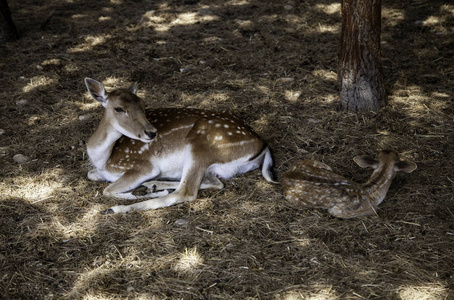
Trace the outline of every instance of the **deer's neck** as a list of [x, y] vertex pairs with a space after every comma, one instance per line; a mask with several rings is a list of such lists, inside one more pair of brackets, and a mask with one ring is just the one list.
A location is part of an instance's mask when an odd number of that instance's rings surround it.
[[123, 135], [118, 131], [108, 122], [103, 118], [100, 123], [97, 129], [87, 142], [87, 152], [89, 156], [91, 161], [96, 168], [100, 170], [104, 169], [107, 162], [111, 155], [114, 146], [116, 141]]
[[363, 185], [364, 190], [368, 195], [372, 201], [371, 202], [377, 207], [384, 199], [388, 191], [394, 177], [396, 173], [392, 166], [383, 165], [379, 167], [374, 171], [369, 180], [365, 183]]

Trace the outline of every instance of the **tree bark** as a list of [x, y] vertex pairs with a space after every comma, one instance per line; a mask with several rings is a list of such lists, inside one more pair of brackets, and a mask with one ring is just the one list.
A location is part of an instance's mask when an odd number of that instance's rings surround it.
[[341, 49], [339, 65], [338, 80], [340, 87], [340, 99], [343, 109], [354, 111], [366, 110], [377, 111], [386, 105], [386, 98], [380, 54], [381, 10], [381, 0], [342, 0], [342, 16]]
[[8, 5], [7, 0], [0, 0], [0, 43], [6, 42], [7, 41], [14, 40], [18, 38], [18, 34], [15, 26], [13, 22], [11, 17], [11, 13]]

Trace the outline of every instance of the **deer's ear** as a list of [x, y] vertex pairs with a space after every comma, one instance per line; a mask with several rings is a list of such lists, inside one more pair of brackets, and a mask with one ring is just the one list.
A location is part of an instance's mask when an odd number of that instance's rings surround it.
[[133, 83], [128, 89], [131, 93], [136, 94], [137, 92], [137, 83]]
[[402, 171], [408, 173], [410, 173], [414, 171], [417, 167], [418, 166], [414, 163], [409, 161], [398, 161], [394, 166], [394, 170], [397, 171]]
[[362, 156], [357, 156], [352, 159], [360, 166], [360, 167], [365, 168], [369, 167], [375, 169], [378, 167], [379, 163], [379, 161], [369, 156], [365, 155], [360, 155]]
[[107, 92], [103, 85], [99, 82], [90, 78], [85, 78], [85, 82], [87, 89], [95, 100], [99, 102], [104, 106], [107, 104], [108, 96]]

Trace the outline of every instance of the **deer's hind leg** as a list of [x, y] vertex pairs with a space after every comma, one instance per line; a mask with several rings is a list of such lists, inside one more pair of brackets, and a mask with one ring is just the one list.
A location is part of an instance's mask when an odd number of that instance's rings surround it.
[[[153, 192], [164, 190], [175, 190], [180, 186], [180, 181], [161, 181], [148, 181], [141, 184], [148, 188]], [[204, 176], [200, 185], [199, 189], [223, 189], [224, 185], [216, 176], [216, 175], [210, 172], [206, 172], [205, 176]]]

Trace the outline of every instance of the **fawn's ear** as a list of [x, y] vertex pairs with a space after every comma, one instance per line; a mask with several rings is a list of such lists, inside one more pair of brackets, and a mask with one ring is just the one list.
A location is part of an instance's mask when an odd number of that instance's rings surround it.
[[136, 94], [137, 92], [137, 83], [133, 83], [128, 89], [131, 93]]
[[108, 94], [103, 85], [99, 82], [90, 78], [85, 78], [85, 82], [87, 89], [95, 100], [99, 102], [104, 106], [106, 106], [108, 98]]
[[378, 167], [379, 163], [379, 161], [369, 156], [365, 155], [360, 155], [362, 156], [357, 156], [352, 159], [360, 166], [360, 167], [365, 168], [369, 167], [375, 169]]
[[410, 173], [414, 171], [417, 167], [418, 166], [414, 163], [409, 161], [404, 160], [406, 161], [401, 161], [397, 162], [394, 166], [394, 170], [397, 171], [402, 171], [408, 173]]

